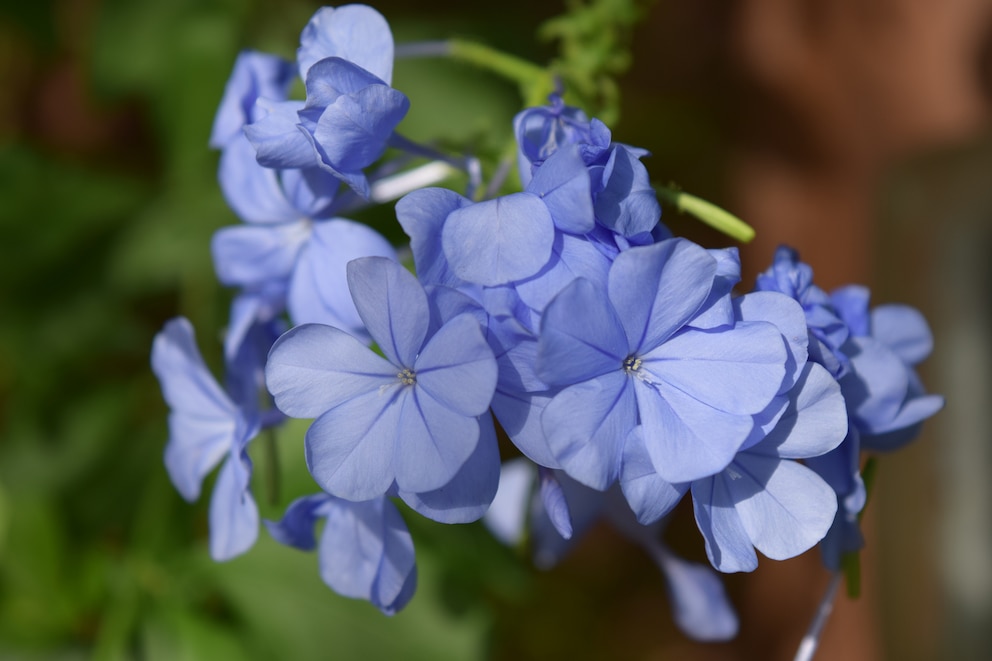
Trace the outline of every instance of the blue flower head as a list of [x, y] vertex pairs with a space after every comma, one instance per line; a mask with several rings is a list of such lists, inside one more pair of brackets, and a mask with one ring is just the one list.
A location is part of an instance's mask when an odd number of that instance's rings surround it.
[[390, 86], [392, 74], [393, 42], [388, 24], [376, 10], [364, 5], [347, 5], [339, 8], [323, 8], [316, 13], [302, 33], [297, 58], [307, 95], [305, 103], [292, 101], [262, 104], [267, 114], [245, 127], [245, 133], [256, 150], [259, 164], [273, 168], [301, 168], [317, 165], [367, 199], [370, 193], [369, 184], [362, 170], [381, 156], [395, 128], [409, 109], [408, 97]]
[[442, 488], [454, 478], [476, 450], [481, 435], [479, 417], [486, 418], [497, 380], [496, 360], [474, 316], [461, 314], [429, 334], [430, 311], [426, 294], [414, 277], [400, 265], [386, 258], [367, 257], [348, 264], [349, 288], [367, 329], [385, 356], [377, 355], [348, 334], [333, 327], [311, 324], [295, 327], [277, 341], [270, 354], [265, 377], [279, 409], [293, 417], [317, 417], [305, 436], [307, 463], [317, 483], [329, 493], [355, 502], [385, 495], [394, 481], [401, 492], [423, 493]]

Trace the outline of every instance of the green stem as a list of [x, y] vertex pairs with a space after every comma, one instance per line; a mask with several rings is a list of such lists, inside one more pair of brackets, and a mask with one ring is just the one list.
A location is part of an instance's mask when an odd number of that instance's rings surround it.
[[499, 51], [478, 43], [453, 38], [448, 43], [451, 58], [489, 71], [515, 83], [519, 86], [526, 106], [542, 105], [554, 88], [552, 72], [524, 59]]
[[755, 230], [737, 217], [723, 209], [705, 200], [676, 189], [662, 186], [655, 186], [655, 189], [662, 201], [676, 207], [680, 212], [689, 213], [701, 221], [737, 240], [745, 243], [751, 241], [755, 235]]
[[269, 503], [274, 506], [279, 504], [280, 500], [280, 481], [278, 452], [275, 429], [270, 427], [266, 430], [264, 446], [266, 459], [264, 472], [266, 492]]

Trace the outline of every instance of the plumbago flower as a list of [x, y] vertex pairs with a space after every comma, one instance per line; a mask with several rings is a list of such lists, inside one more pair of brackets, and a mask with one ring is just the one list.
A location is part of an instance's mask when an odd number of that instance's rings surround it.
[[479, 443], [495, 437], [480, 428], [493, 425], [487, 413], [497, 378], [496, 361], [474, 316], [461, 314], [430, 333], [430, 312], [426, 293], [413, 276], [392, 260], [370, 257], [351, 262], [348, 267], [349, 286], [360, 315], [386, 358], [380, 357], [346, 333], [333, 327], [310, 324], [292, 329], [275, 343], [269, 357], [266, 379], [278, 407], [290, 417], [317, 418], [306, 434], [307, 465], [319, 486], [339, 498], [360, 501], [383, 496], [395, 482], [400, 492], [417, 493], [431, 492], [447, 486], [475, 452]]
[[825, 565], [833, 569], [839, 568], [842, 554], [859, 550], [863, 545], [858, 518], [866, 500], [865, 486], [861, 476], [860, 453], [862, 449], [892, 450], [912, 440], [919, 432], [922, 421], [943, 407], [943, 398], [937, 395], [927, 395], [913, 367], [928, 356], [932, 348], [932, 338], [925, 320], [918, 311], [903, 305], [889, 305], [869, 310], [869, 291], [859, 286], [843, 287], [828, 295], [812, 283], [812, 269], [800, 261], [797, 252], [783, 245], [776, 253], [773, 266], [758, 278], [757, 289], [780, 291], [802, 302], [812, 345], [821, 348], [809, 358], [823, 365], [837, 376], [849, 416], [847, 434], [842, 443], [829, 452], [805, 461], [835, 490], [838, 505], [836, 517], [822, 547]]
[[325, 520], [318, 551], [320, 575], [326, 584], [342, 596], [367, 600], [387, 615], [395, 614], [406, 605], [415, 592], [417, 576], [412, 538], [398, 510], [387, 498], [382, 497], [362, 502], [352, 502], [324, 494], [316, 494], [295, 500], [287, 509], [282, 519], [277, 522], [265, 521], [269, 532], [279, 542], [303, 550], [313, 550], [317, 545], [313, 529], [320, 518]]
[[190, 503], [198, 499], [203, 478], [223, 461], [211, 500], [209, 514], [211, 556], [217, 561], [227, 560], [247, 551], [257, 539], [259, 514], [250, 490], [252, 464], [246, 448], [259, 430], [260, 418], [248, 401], [235, 402], [216, 382], [205, 365], [196, 344], [192, 325], [184, 317], [170, 320], [156, 337], [152, 348], [152, 367], [161, 384], [164, 397], [171, 410], [169, 417], [169, 441], [165, 449], [165, 466], [177, 491]]
[[338, 8], [324, 7], [316, 13], [303, 31], [297, 57], [300, 76], [305, 82], [307, 97], [305, 102], [259, 99], [265, 114], [245, 127], [245, 132], [255, 149], [259, 164], [278, 169], [317, 167], [351, 187], [359, 195], [368, 198], [370, 193], [368, 180], [362, 171], [382, 155], [395, 128], [410, 108], [407, 97], [390, 86], [393, 66], [393, 39], [387, 22], [376, 10], [364, 5], [346, 5]]

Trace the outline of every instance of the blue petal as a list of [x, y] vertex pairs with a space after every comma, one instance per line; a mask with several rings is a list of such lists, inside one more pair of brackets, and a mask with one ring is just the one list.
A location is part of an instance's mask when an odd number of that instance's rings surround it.
[[577, 145], [566, 145], [550, 156], [535, 173], [526, 190], [540, 197], [545, 203], [558, 229], [574, 234], [585, 234], [593, 229], [595, 221], [588, 169], [583, 161]]
[[823, 539], [832, 524], [837, 507], [836, 494], [816, 473], [794, 461], [782, 460], [743, 452], [734, 463], [717, 479], [723, 481], [733, 498], [743, 526], [755, 547], [770, 559], [781, 560], [793, 557], [807, 550]]
[[[733, 304], [738, 318], [745, 321], [765, 321], [774, 324], [785, 339], [790, 356], [786, 369], [790, 379], [796, 378], [801, 367], [807, 362], [809, 337], [807, 329], [805, 314], [802, 308], [794, 299], [777, 292], [758, 291], [735, 298]], [[785, 386], [790, 387], [792, 381], [788, 381]]]
[[169, 418], [170, 438], [165, 450], [165, 464], [171, 480], [181, 495], [191, 502], [198, 498], [203, 478], [214, 468], [237, 442], [241, 425], [240, 416], [235, 406], [214, 379], [206, 367], [195, 343], [194, 331], [189, 321], [184, 318], [176, 318], [168, 322], [154, 340], [151, 359], [152, 367], [161, 384], [164, 398], [171, 410]]
[[262, 115], [258, 120], [246, 126], [244, 130], [246, 136], [255, 149], [258, 163], [264, 167], [285, 169], [290, 168], [303, 168], [315, 165], [317, 161], [317, 156], [310, 141], [299, 127], [298, 110], [302, 108], [302, 102], [290, 101], [278, 103], [259, 100], [258, 105], [259, 111]]
[[779, 391], [785, 374], [786, 351], [781, 335], [773, 325], [763, 322], [739, 322], [736, 327], [718, 333], [688, 330], [676, 335], [649, 353], [642, 355], [643, 370], [653, 375], [653, 380], [668, 385], [713, 408], [730, 413], [751, 415], [761, 412]]
[[651, 184], [645, 167], [639, 160], [637, 154], [622, 144], [617, 144], [612, 147], [612, 153], [604, 171], [605, 187], [596, 197], [595, 210], [598, 221], [613, 231], [626, 237], [632, 237], [652, 230], [661, 218], [661, 208]]
[[293, 323], [320, 323], [330, 325], [346, 331], [365, 342], [371, 340], [348, 289], [347, 264], [354, 259], [370, 256], [385, 257], [395, 261], [396, 252], [387, 240], [367, 225], [343, 219], [315, 222], [310, 240], [301, 252], [290, 283], [287, 303]]
[[540, 485], [540, 496], [544, 510], [555, 529], [563, 539], [567, 540], [571, 539], [573, 532], [570, 510], [561, 484], [552, 470], [544, 467], [539, 467]]
[[409, 101], [403, 93], [384, 85], [371, 85], [354, 93], [340, 96], [321, 114], [313, 133], [314, 139], [320, 144], [326, 164], [341, 172], [357, 171], [369, 165], [381, 156], [394, 129], [409, 110]]
[[583, 277], [597, 283], [605, 283], [611, 262], [609, 258], [585, 237], [578, 237], [557, 231], [553, 245], [551, 260], [535, 275], [514, 285], [522, 301], [535, 310], [544, 310], [552, 299], [576, 278]]
[[475, 450], [480, 438], [480, 427], [476, 418], [458, 414], [431, 397], [426, 391], [418, 386], [411, 387], [413, 395], [402, 398], [402, 405], [396, 425], [397, 442], [395, 446], [394, 465], [397, 485], [401, 490], [421, 493], [445, 487], [458, 472]]
[[522, 540], [526, 526], [536, 473], [535, 466], [524, 458], [520, 457], [504, 462], [500, 471], [498, 489], [492, 502], [483, 519], [484, 523], [496, 539], [506, 545], [514, 546]]
[[604, 490], [618, 478], [623, 442], [637, 421], [636, 401], [627, 377], [618, 371], [567, 388], [558, 393], [542, 413], [542, 425], [550, 448], [558, 462], [571, 477], [594, 489]]
[[841, 379], [840, 383], [854, 423], [865, 433], [872, 433], [878, 430], [890, 431], [888, 425], [897, 416], [905, 401], [910, 387], [911, 368], [901, 361], [898, 356], [877, 340], [867, 337], [855, 337], [845, 346], [854, 348], [849, 351], [852, 370]]
[[839, 445], [847, 435], [848, 425], [845, 403], [839, 385], [822, 366], [812, 363], [807, 363], [789, 396], [790, 403], [788, 409], [765, 440], [751, 448], [749, 452], [792, 459], [813, 457], [825, 454]]
[[423, 288], [413, 275], [395, 261], [382, 257], [365, 257], [347, 263], [347, 280], [356, 308], [368, 331], [388, 359], [396, 366], [412, 368], [425, 340], [431, 312]]
[[314, 533], [314, 528], [318, 519], [326, 515], [326, 511], [332, 502], [332, 497], [323, 493], [297, 498], [287, 508], [283, 516], [278, 522], [266, 520], [264, 522], [271, 536], [277, 541], [282, 544], [306, 551], [313, 550], [316, 546], [316, 539]]
[[651, 384], [639, 379], [634, 379], [634, 388], [646, 446], [658, 475], [667, 481], [677, 483], [700, 479], [718, 472], [728, 465], [748, 435], [752, 424], [751, 416], [727, 413], [665, 384]]
[[907, 365], [914, 365], [922, 361], [931, 353], [933, 346], [933, 338], [926, 320], [920, 312], [914, 308], [903, 305], [890, 304], [877, 307], [871, 313], [871, 335], [890, 349]]
[[554, 223], [546, 206], [537, 196], [527, 193], [516, 193], [510, 195], [478, 203], [468, 207], [454, 210], [449, 214], [442, 230], [442, 247], [453, 272], [462, 279], [486, 286], [495, 286], [530, 277], [536, 273], [549, 261], [554, 237]]
[[311, 236], [310, 222], [305, 221], [266, 225], [241, 225], [223, 228], [215, 232], [211, 245], [215, 268], [219, 280], [226, 285], [252, 288], [261, 286], [267, 283], [287, 280], [292, 273], [302, 249]]
[[350, 335], [335, 328], [314, 324], [308, 324], [294, 328], [283, 335], [272, 348], [266, 368], [266, 383], [280, 410], [293, 417], [312, 418], [357, 396], [368, 393], [378, 393], [382, 386], [396, 383], [397, 368], [375, 354]]
[[376, 498], [386, 493], [394, 479], [393, 452], [397, 443], [407, 431], [401, 424], [404, 401], [411, 398], [401, 390], [383, 389], [358, 395], [331, 409], [316, 419], [307, 432], [305, 440], [305, 453], [307, 465], [314, 479], [323, 490], [344, 499], [358, 501]]
[[241, 459], [236, 452], [232, 452], [220, 471], [212, 495], [209, 512], [211, 557], [217, 561], [225, 561], [243, 553], [251, 548], [257, 538], [259, 525], [259, 516], [257, 507], [249, 489], [251, 465], [246, 456]]
[[610, 271], [608, 286], [610, 300], [614, 306], [627, 334], [629, 346], [633, 349], [647, 351], [659, 345], [688, 322], [706, 300], [712, 287], [717, 265], [716, 260], [704, 249], [683, 239], [671, 239], [649, 246], [631, 248], [618, 255]]
[[336, 8], [326, 7], [319, 9], [310, 20], [302, 32], [297, 56], [301, 78], [306, 78], [308, 70], [318, 61], [328, 57], [338, 57], [355, 63], [388, 83], [391, 81], [394, 51], [393, 40], [387, 21], [372, 7], [355, 4]]
[[447, 323], [430, 339], [417, 358], [415, 366], [417, 384], [444, 406], [459, 414], [466, 416], [478, 416], [487, 411], [492, 400], [497, 380], [497, 363], [476, 319], [472, 314], [462, 314]]
[[749, 572], [757, 568], [757, 556], [748, 535], [734, 506], [734, 501], [727, 490], [725, 480], [713, 477], [693, 482], [691, 489], [695, 516], [697, 526], [704, 537], [706, 552], [713, 567], [722, 572]]
[[578, 278], [557, 295], [544, 312], [536, 360], [536, 373], [541, 380], [552, 385], [567, 385], [587, 380], [611, 372], [620, 372], [628, 355], [627, 339], [620, 321], [601, 288], [589, 280]]
[[498, 421], [513, 443], [523, 454], [536, 463], [551, 468], [561, 468], [550, 448], [541, 423], [541, 416], [545, 408], [553, 397], [553, 393], [530, 393], [508, 390], [496, 390], [492, 404], [492, 409]]
[[645, 446], [642, 427], [637, 426], [628, 436], [624, 445], [620, 481], [624, 496], [640, 524], [647, 525], [657, 521], [672, 510], [679, 503], [689, 487], [689, 483], [673, 484], [661, 478], [657, 473]]
[[390, 613], [403, 604], [397, 604], [410, 577], [416, 570], [412, 538], [396, 508], [385, 497], [370, 501], [353, 503], [338, 501], [329, 509], [326, 524], [320, 541], [319, 560], [321, 577], [328, 586], [343, 596], [367, 600], [380, 609]]
[[684, 634], [695, 640], [707, 642], [727, 641], [736, 636], [739, 625], [738, 619], [724, 589], [722, 581], [709, 567], [684, 560], [667, 552], [659, 556], [659, 564], [667, 580], [674, 620]]
[[366, 70], [346, 60], [336, 57], [329, 57], [316, 62], [308, 71], [306, 77], [306, 109], [326, 108], [342, 95], [352, 94], [372, 85], [389, 86], [384, 81]]
[[480, 519], [487, 511], [495, 496], [500, 485], [500, 464], [497, 438], [491, 417], [488, 413], [479, 417], [480, 437], [475, 450], [458, 472], [446, 485], [433, 491], [421, 493], [399, 492], [399, 496], [413, 509], [422, 515], [442, 523], [468, 523]]
[[734, 287], [740, 282], [741, 270], [739, 254], [735, 247], [725, 249], [711, 249], [707, 251], [717, 262], [717, 268], [712, 288], [706, 301], [701, 305], [700, 309], [689, 323], [692, 327], [702, 329], [712, 329], [724, 326], [732, 326], [735, 321], [735, 300], [730, 295]]
[[470, 200], [447, 189], [435, 188], [426, 188], [409, 193], [396, 203], [396, 217], [410, 239], [410, 243], [419, 280], [425, 285], [432, 284], [441, 284], [450, 285], [453, 277], [441, 246], [442, 228], [449, 214], [454, 210], [472, 205]]
[[260, 97], [281, 101], [285, 99], [295, 74], [295, 69], [291, 63], [278, 56], [252, 51], [242, 51], [237, 58], [213, 123], [209, 144], [214, 148], [224, 148], [241, 135], [244, 125], [254, 120], [255, 101]]
[[218, 172], [218, 178], [221, 190], [228, 204], [239, 218], [246, 222], [255, 223], [288, 222], [298, 220], [301, 211], [294, 207], [286, 197], [279, 176], [279, 171], [261, 166], [256, 160], [254, 147], [240, 131], [238, 136], [226, 146], [221, 154]]

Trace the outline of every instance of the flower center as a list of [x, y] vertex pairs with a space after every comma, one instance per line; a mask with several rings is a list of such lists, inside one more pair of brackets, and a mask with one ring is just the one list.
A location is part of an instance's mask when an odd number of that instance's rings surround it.
[[399, 372], [397, 374], [397, 378], [403, 386], [404, 385], [410, 386], [416, 384], [416, 375], [413, 371], [408, 368], [404, 368]]
[[642, 360], [634, 355], [629, 356], [623, 361], [622, 366], [626, 374], [633, 376], [637, 376], [642, 364]]

